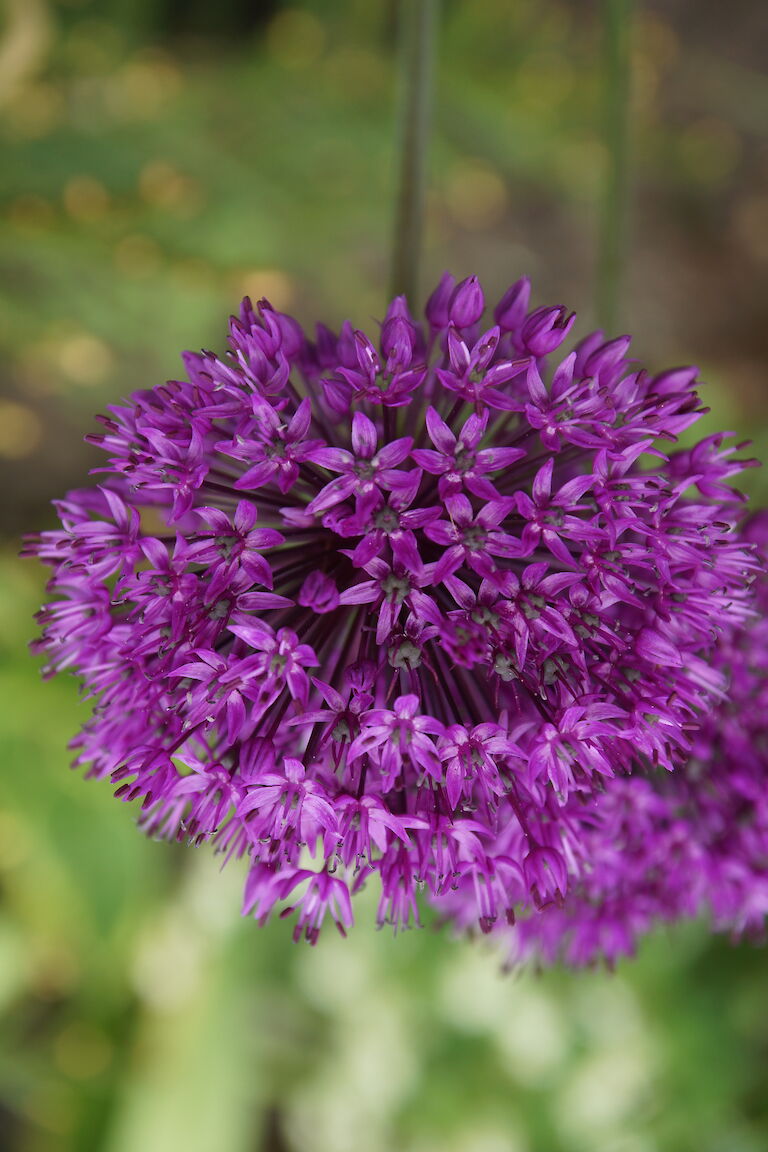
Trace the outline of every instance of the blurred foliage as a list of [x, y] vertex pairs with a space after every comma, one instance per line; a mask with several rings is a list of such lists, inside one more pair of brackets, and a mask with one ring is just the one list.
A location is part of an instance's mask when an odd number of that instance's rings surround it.
[[[24, 648], [43, 592], [41, 573], [14, 560], [11, 544], [0, 568], [1, 798], [0, 805], [0, 1147], [19, 1152], [210, 1152], [352, 1152], [763, 1152], [768, 1144], [768, 989], [760, 950], [710, 941], [700, 926], [660, 935], [617, 973], [503, 975], [491, 949], [428, 929], [396, 938], [373, 932], [371, 895], [348, 942], [326, 935], [316, 949], [293, 946], [283, 923], [262, 930], [238, 918], [240, 868], [223, 871], [206, 852], [148, 842], [136, 833], [131, 811], [66, 769], [66, 744], [88, 710], [71, 680], [42, 683]], [[393, 3], [358, 0], [217, 4], [170, 0], [4, 0], [0, 30], [0, 478], [6, 493], [0, 528], [7, 535], [49, 522], [48, 501], [81, 480], [97, 457], [80, 443], [94, 410], [177, 372], [181, 347], [221, 346], [226, 316], [245, 291], [312, 320], [369, 322], [384, 311], [393, 180]], [[710, 0], [678, 0], [673, 20], [667, 4], [639, 6], [632, 39], [634, 228], [622, 316], [636, 334], [638, 355], [656, 366], [702, 356], [711, 431], [727, 425], [768, 449], [764, 389], [768, 152], [760, 134], [768, 112], [768, 83], [758, 70], [759, 4], [740, 0], [727, 23]], [[599, 135], [599, 36], [593, 3], [445, 1], [429, 203], [427, 271], [479, 272], [491, 293], [526, 271], [540, 300], [565, 300], [589, 317], [594, 291], [596, 216], [605, 159]], [[751, 488], [764, 496], [767, 482], [752, 472]]]

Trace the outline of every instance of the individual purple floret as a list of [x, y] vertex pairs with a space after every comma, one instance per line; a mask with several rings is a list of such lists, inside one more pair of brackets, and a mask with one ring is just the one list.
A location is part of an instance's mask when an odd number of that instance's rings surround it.
[[[729, 838], [750, 840], [732, 793], [754, 790], [755, 775], [734, 746], [721, 762], [711, 715], [722, 702], [734, 669], [734, 636], [750, 616], [755, 557], [737, 531], [744, 499], [725, 482], [745, 465], [715, 436], [682, 450], [677, 440], [701, 415], [693, 368], [651, 375], [627, 359], [629, 339], [593, 334], [552, 364], [574, 321], [564, 308], [528, 308], [529, 284], [522, 279], [504, 295], [488, 327], [480, 281], [444, 277], [428, 302], [424, 326], [413, 319], [402, 296], [391, 302], [377, 341], [345, 324], [338, 336], [321, 326], [313, 343], [292, 318], [246, 299], [230, 326], [229, 352], [185, 355], [187, 379], [144, 390], [110, 412], [94, 441], [109, 455], [97, 487], [71, 493], [58, 506], [62, 527], [32, 539], [27, 549], [53, 568], [52, 602], [40, 612], [47, 672], [74, 671], [94, 701], [94, 715], [73, 744], [89, 775], [113, 779], [122, 798], [142, 801], [141, 826], [152, 835], [214, 844], [224, 855], [248, 857], [245, 909], [263, 923], [275, 908], [297, 914], [295, 935], [315, 941], [326, 916], [344, 933], [352, 919], [351, 896], [376, 872], [381, 886], [378, 920], [401, 928], [419, 919], [417, 892], [482, 931], [527, 915], [540, 953], [555, 953], [573, 917], [589, 936], [570, 947], [576, 958], [604, 950], [601, 933], [632, 934], [660, 911], [641, 904], [610, 927], [619, 876], [652, 885], [662, 863], [675, 874], [670, 915], [693, 909], [700, 877], [694, 842], [668, 808], [690, 794], [724, 854], [723, 885], [744, 888], [739, 918], [725, 894], [717, 919], [752, 926], [766, 906], [732, 859]], [[697, 771], [712, 775], [711, 796], [698, 795]], [[731, 797], [720, 812], [718, 788]]]

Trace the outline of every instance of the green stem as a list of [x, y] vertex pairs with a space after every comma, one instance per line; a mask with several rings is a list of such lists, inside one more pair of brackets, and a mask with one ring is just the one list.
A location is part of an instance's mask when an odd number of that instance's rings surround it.
[[392, 295], [405, 294], [412, 305], [417, 297], [423, 226], [425, 179], [430, 122], [431, 80], [438, 0], [400, 0], [398, 17], [402, 90], [400, 96], [400, 159], [399, 182], [392, 256], [391, 283]]
[[596, 307], [598, 322], [609, 336], [615, 334], [620, 315], [621, 282], [625, 239], [629, 178], [629, 137], [630, 41], [632, 0], [602, 0], [604, 47], [603, 97], [604, 103], [604, 140], [606, 151], [606, 165], [601, 214]]

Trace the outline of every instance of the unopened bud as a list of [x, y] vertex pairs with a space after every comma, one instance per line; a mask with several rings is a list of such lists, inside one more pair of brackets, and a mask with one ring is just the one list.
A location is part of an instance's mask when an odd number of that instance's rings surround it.
[[449, 319], [457, 328], [467, 328], [479, 321], [484, 312], [485, 304], [484, 295], [477, 276], [471, 276], [459, 283], [452, 296], [449, 308]]
[[502, 297], [494, 312], [495, 321], [504, 332], [516, 332], [521, 328], [528, 310], [530, 295], [530, 282], [527, 277], [523, 277], [514, 283], [505, 293]]

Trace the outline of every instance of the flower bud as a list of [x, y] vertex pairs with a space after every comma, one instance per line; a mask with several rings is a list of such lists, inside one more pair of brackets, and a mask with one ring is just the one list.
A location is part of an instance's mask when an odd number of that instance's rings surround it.
[[530, 282], [527, 277], [523, 277], [514, 283], [504, 294], [494, 312], [494, 318], [502, 331], [515, 332], [519, 330], [523, 323], [528, 309], [530, 294]]
[[320, 571], [313, 571], [305, 578], [298, 595], [298, 602], [301, 606], [313, 609], [317, 613], [322, 614], [333, 611], [339, 604], [339, 596], [337, 588], [333, 580], [328, 576]]
[[425, 308], [425, 315], [431, 327], [438, 331], [445, 329], [450, 322], [449, 307], [455, 284], [455, 279], [450, 273], [444, 272], [439, 283], [429, 298]]
[[470, 276], [457, 286], [451, 298], [449, 308], [449, 319], [457, 328], [467, 328], [479, 321], [483, 313], [485, 306], [484, 295], [477, 276]]
[[630, 336], [621, 336], [604, 343], [591, 353], [584, 365], [584, 375], [597, 378], [609, 373], [621, 365], [629, 348], [631, 340]]
[[358, 367], [358, 359], [356, 337], [356, 332], [352, 325], [349, 321], [345, 321], [339, 334], [338, 341], [338, 355], [340, 365], [348, 369], [354, 369]]
[[563, 306], [552, 308], [543, 307], [535, 310], [527, 319], [522, 330], [522, 343], [526, 351], [537, 357], [545, 356], [560, 346], [566, 337], [575, 319], [575, 313], [568, 314]]

